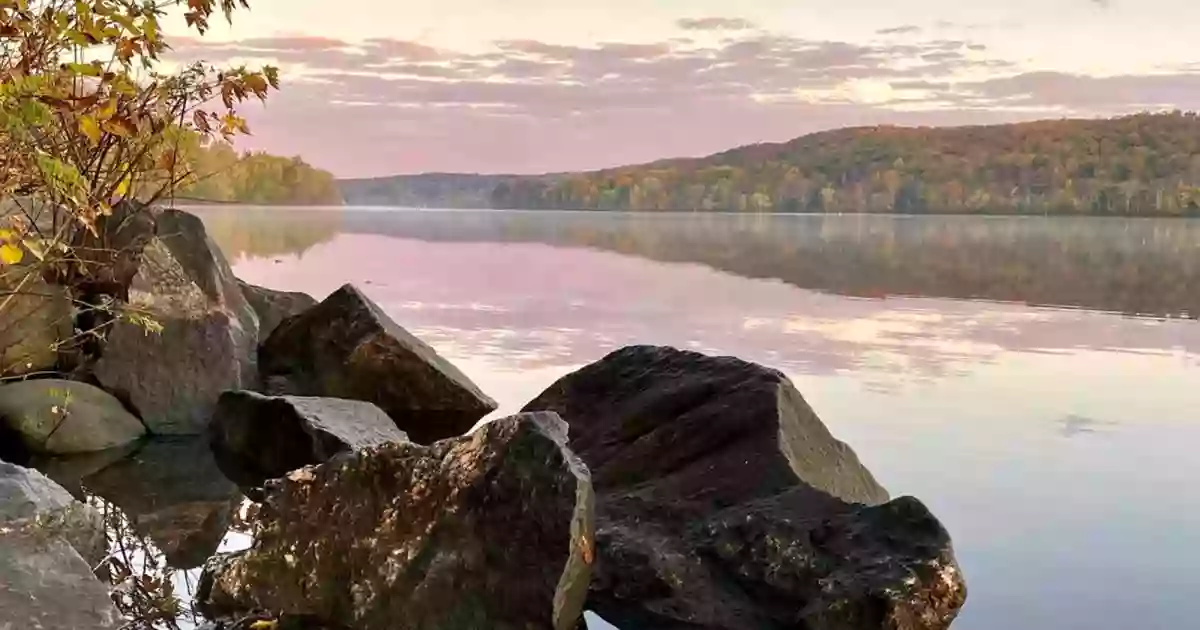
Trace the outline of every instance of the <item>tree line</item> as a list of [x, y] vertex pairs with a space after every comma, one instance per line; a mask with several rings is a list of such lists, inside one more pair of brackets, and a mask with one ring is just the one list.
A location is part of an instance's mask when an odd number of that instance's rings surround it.
[[490, 203], [495, 208], [618, 210], [695, 210], [746, 212], [1036, 214], [1138, 216], [1200, 216], [1200, 119], [1195, 112], [1176, 112], [1145, 113], [1109, 119], [1051, 120], [1016, 124], [948, 128], [883, 126], [851, 128], [808, 135], [788, 142], [746, 146], [703, 158], [664, 160], [655, 163], [552, 177], [531, 177], [502, 182], [492, 191]]
[[255, 204], [311, 205], [341, 205], [342, 197], [335, 179], [331, 173], [314, 167], [298, 157], [282, 157], [259, 151], [238, 152], [229, 142], [222, 140], [204, 142], [195, 134], [186, 134], [180, 142], [180, 159], [186, 162], [192, 174], [184, 180], [175, 192], [176, 199]]

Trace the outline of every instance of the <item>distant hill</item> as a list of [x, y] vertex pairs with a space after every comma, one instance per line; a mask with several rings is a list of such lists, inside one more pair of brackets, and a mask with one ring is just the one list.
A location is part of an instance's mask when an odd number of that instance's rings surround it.
[[500, 185], [510, 185], [518, 180], [547, 181], [555, 176], [534, 177], [511, 175], [494, 175], [430, 173], [376, 178], [337, 180], [341, 195], [347, 205], [379, 205], [409, 207], [450, 208], [491, 208], [493, 191]]
[[590, 172], [536, 176], [424, 175], [340, 182], [346, 202], [449, 207], [616, 210], [708, 210], [750, 212], [859, 212], [888, 213], [1059, 214], [1137, 216], [1200, 215], [1200, 120], [1195, 113], [1172, 112], [1105, 119], [1055, 120], [1003, 125], [943, 128], [878, 126], [820, 132], [787, 142], [750, 145], [702, 158], [676, 159]]

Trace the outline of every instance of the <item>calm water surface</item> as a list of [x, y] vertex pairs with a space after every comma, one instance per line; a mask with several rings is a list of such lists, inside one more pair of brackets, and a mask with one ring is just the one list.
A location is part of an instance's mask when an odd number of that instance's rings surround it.
[[609, 215], [590, 213], [221, 208], [202, 213], [241, 277], [256, 284], [324, 296], [345, 282], [356, 283], [401, 323], [450, 358], [502, 404], [500, 413], [515, 411], [560, 376], [626, 344], [655, 343], [738, 356], [785, 370], [838, 438], [848, 441], [893, 495], [913, 494], [925, 501], [950, 529], [970, 587], [969, 601], [955, 627], [964, 630], [1180, 630], [1200, 619], [1200, 462], [1200, 325], [1190, 315], [1200, 313], [1200, 221], [685, 215]]

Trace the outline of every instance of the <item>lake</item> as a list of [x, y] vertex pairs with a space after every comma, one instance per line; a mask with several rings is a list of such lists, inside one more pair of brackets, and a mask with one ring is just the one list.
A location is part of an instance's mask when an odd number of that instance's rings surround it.
[[1180, 630], [1200, 619], [1200, 463], [1200, 322], [1200, 220], [732, 215], [272, 208], [204, 208], [202, 215], [241, 277], [255, 284], [324, 296], [345, 282], [355, 283], [403, 325], [449, 357], [502, 405], [499, 413], [514, 412], [557, 378], [626, 344], [653, 343], [737, 356], [786, 371], [835, 435], [848, 442], [891, 494], [921, 497], [949, 528], [971, 592], [955, 628], [963, 630]]

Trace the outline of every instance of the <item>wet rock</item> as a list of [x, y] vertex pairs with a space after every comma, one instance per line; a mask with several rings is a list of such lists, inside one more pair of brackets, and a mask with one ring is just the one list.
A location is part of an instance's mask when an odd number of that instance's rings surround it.
[[181, 569], [198, 567], [215, 552], [231, 523], [234, 511], [242, 499], [240, 491], [218, 469], [204, 437], [153, 439], [134, 454], [83, 479], [84, 487], [119, 508], [128, 518], [138, 534], [150, 538], [163, 553], [170, 567]]
[[343, 398], [372, 402], [382, 408], [413, 441], [425, 443], [462, 434], [497, 406], [467, 377], [430, 347], [390, 319], [380, 308], [357, 289], [347, 284], [317, 306], [281, 323], [259, 349], [260, 368], [268, 393]]
[[225, 392], [219, 400], [209, 428], [209, 438], [216, 460], [226, 476], [243, 487], [258, 488], [267, 480], [283, 477], [289, 472], [311, 464], [321, 463], [340, 453], [388, 443], [407, 441], [407, 437], [383, 411], [371, 403], [344, 399], [304, 397], [271, 397], [247, 391]]
[[10, 267], [0, 278], [0, 295], [11, 297], [0, 314], [0, 376], [16, 376], [39, 372], [52, 371], [56, 369], [59, 346], [72, 336], [74, 316], [72, 302], [65, 288], [48, 284], [33, 267]]
[[38, 471], [0, 461], [0, 529], [16, 534], [23, 532], [42, 537], [60, 537], [91, 563], [97, 563], [106, 553], [106, 539], [102, 521], [95, 510], [77, 501], [64, 489]]
[[227, 617], [248, 610], [268, 610], [366, 630], [421, 630], [433, 628], [574, 629], [580, 617], [593, 561], [592, 494], [587, 470], [565, 446], [566, 427], [554, 414], [523, 414], [484, 425], [472, 434], [426, 447], [409, 443], [390, 444], [336, 457], [323, 465], [304, 468], [271, 485], [259, 519], [260, 533], [253, 548], [239, 555], [217, 559], [207, 567], [198, 598], [205, 615]]
[[22, 381], [0, 386], [0, 421], [20, 435], [25, 448], [34, 453], [57, 455], [94, 452], [117, 448], [135, 441], [144, 436], [145, 428], [141, 421], [127, 411], [117, 399], [99, 388], [80, 382], [52, 379]]
[[104, 388], [129, 401], [154, 435], [202, 434], [221, 391], [252, 387], [258, 382], [255, 367], [258, 332], [258, 317], [246, 300], [224, 256], [208, 236], [199, 218], [177, 210], [167, 210], [158, 215], [155, 236], [145, 247], [138, 270], [132, 281], [129, 298], [132, 306], [142, 309], [163, 329], [158, 333], [148, 332], [142, 324], [122, 320], [113, 325], [93, 375]]
[[906, 497], [892, 501], [848, 446], [834, 439], [789, 380], [779, 372], [729, 357], [713, 357], [669, 348], [638, 346], [623, 349], [560, 380], [525, 408], [558, 412], [570, 425], [571, 447], [591, 468], [597, 495], [597, 562], [588, 607], [619, 627], [665, 630], [739, 630], [745, 628], [807, 628], [813, 630], [945, 630], [965, 601], [966, 589], [947, 532], [919, 501]]
[[122, 620], [110, 601], [108, 589], [96, 578], [88, 564], [73, 547], [57, 537], [43, 537], [26, 533], [0, 532], [0, 629], [114, 629], [122, 626]]
[[259, 334], [261, 339], [266, 339], [283, 320], [302, 313], [318, 304], [317, 300], [310, 295], [300, 292], [289, 292], [270, 289], [254, 285], [238, 280], [239, 285], [245, 297], [258, 316], [260, 329]]

